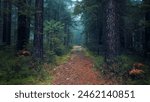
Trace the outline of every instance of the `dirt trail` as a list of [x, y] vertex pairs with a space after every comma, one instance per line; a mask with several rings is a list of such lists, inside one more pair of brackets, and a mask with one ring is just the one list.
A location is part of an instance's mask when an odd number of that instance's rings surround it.
[[113, 82], [109, 80], [109, 81], [105, 79], [105, 80], [101, 77], [99, 71], [94, 70], [93, 68], [93, 64], [90, 58], [86, 57], [83, 52], [83, 48], [80, 46], [74, 46], [74, 48], [73, 48], [71, 56], [68, 62], [59, 66], [58, 67], [54, 69], [54, 78], [52, 82], [53, 85], [98, 85], [102, 84], [100, 85], [107, 84], [113, 84], [115, 83], [111, 83]]

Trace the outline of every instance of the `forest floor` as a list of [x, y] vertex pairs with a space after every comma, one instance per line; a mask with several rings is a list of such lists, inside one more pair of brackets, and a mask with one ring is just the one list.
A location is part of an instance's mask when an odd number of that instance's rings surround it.
[[72, 49], [71, 55], [69, 59], [66, 63], [63, 64], [58, 66], [59, 67], [54, 68], [53, 74], [53, 78], [52, 83], [54, 85], [103, 85], [114, 84], [118, 84], [117, 81], [108, 79], [109, 78], [104, 78], [100, 73], [100, 71], [96, 70], [92, 61], [89, 57], [85, 55], [84, 50], [81, 46], [74, 46], [73, 51]]

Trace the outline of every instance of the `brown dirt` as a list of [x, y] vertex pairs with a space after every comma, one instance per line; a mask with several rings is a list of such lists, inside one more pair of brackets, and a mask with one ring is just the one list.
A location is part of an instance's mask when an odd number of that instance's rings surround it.
[[75, 46], [73, 50], [72, 49], [72, 53], [70, 58], [68, 62], [59, 66], [56, 68], [54, 70], [53, 75], [54, 73], [54, 78], [52, 82], [53, 85], [98, 85], [111, 84], [115, 84], [116, 82], [112, 80], [104, 79], [99, 72], [100, 71], [96, 71], [93, 67], [94, 66], [91, 59], [87, 57], [84, 55], [82, 47], [78, 46]]

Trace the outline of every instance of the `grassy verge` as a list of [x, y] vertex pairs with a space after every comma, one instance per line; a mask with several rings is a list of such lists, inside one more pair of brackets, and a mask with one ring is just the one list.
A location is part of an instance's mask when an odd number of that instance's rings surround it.
[[90, 57], [92, 60], [94, 64], [94, 67], [95, 69], [100, 71], [101, 73], [102, 71], [102, 70], [104, 62], [104, 57], [99, 55], [97, 55], [88, 50], [84, 49], [84, 52], [85, 56]]
[[[116, 69], [116, 76], [120, 83], [121, 82], [123, 83], [121, 84], [134, 85], [150, 85], [150, 63], [149, 65], [150, 60], [146, 60], [139, 56], [131, 55], [122, 55], [120, 56], [119, 56], [117, 60], [118, 62], [118, 69]], [[85, 55], [89, 57], [93, 60], [94, 65], [94, 69], [95, 68], [101, 72], [101, 74], [103, 74], [104, 62], [104, 57], [100, 55], [97, 55], [87, 50], [84, 50]], [[141, 64], [145, 65], [139, 68], [145, 72], [143, 73], [142, 77], [139, 76], [141, 76], [140, 74], [136, 76], [138, 78], [133, 78], [133, 77], [129, 75], [129, 71], [133, 69], [134, 68], [134, 64], [136, 64], [137, 63], [143, 63]]]
[[66, 53], [65, 55], [59, 56], [55, 56], [54, 60], [55, 59], [53, 62], [49, 63], [44, 63], [43, 68], [44, 66], [43, 70], [44, 68], [44, 73], [47, 73], [46, 78], [45, 76], [44, 80], [38, 81], [37, 84], [41, 84], [50, 85], [53, 78], [52, 74], [53, 76], [52, 71], [53, 73], [53, 68], [55, 68], [55, 67], [67, 62], [70, 57], [70, 53]]

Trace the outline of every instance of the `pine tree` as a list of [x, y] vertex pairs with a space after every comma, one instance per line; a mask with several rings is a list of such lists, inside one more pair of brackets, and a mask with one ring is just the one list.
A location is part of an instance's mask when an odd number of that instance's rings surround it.
[[2, 0], [0, 0], [0, 46], [2, 42], [2, 31], [3, 33], [2, 29], [3, 31], [2, 22]]
[[6, 45], [10, 45], [11, 43], [11, 0], [4, 0], [3, 3], [3, 11], [4, 9], [3, 16], [3, 43]]
[[103, 6], [104, 4], [104, 26], [103, 24], [104, 30], [104, 40], [105, 56], [105, 60], [108, 65], [112, 65], [114, 63], [115, 59], [119, 54], [120, 48], [119, 50], [120, 46], [120, 37], [119, 30], [120, 32], [119, 27], [119, 17], [118, 13], [119, 14], [118, 10], [119, 8], [118, 9], [119, 5], [119, 0], [105, 0]]
[[144, 47], [144, 53], [145, 57], [147, 57], [147, 53], [150, 49], [149, 47], [150, 39], [150, 1], [148, 0], [144, 0], [143, 3], [144, 1], [145, 9], [145, 24], [146, 22], [145, 27], [145, 32], [144, 36], [145, 40], [144, 38], [144, 45], [143, 43]]
[[27, 0], [21, 0], [19, 1], [18, 2], [18, 29], [17, 44], [17, 48], [18, 52], [20, 50], [26, 49], [27, 44], [28, 40], [27, 42], [28, 38], [27, 40], [28, 35], [27, 28], [27, 14], [25, 13], [26, 9], [27, 2], [25, 1]]
[[39, 60], [43, 58], [43, 2], [45, 1], [41, 0], [36, 0], [35, 3], [36, 10], [35, 15], [35, 28], [34, 43], [34, 50], [33, 55], [34, 53], [34, 58], [37, 60]]

